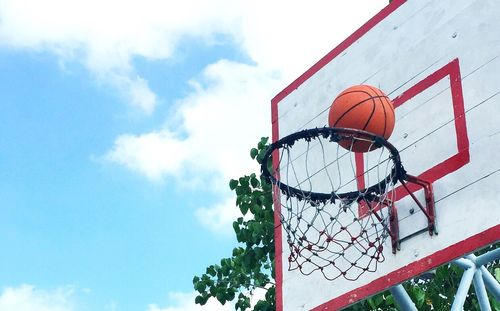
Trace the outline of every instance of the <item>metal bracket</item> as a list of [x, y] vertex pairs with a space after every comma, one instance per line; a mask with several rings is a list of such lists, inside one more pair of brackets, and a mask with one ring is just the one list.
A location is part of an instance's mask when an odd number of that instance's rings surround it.
[[[427, 230], [430, 236], [437, 234], [435, 219], [435, 208], [433, 190], [432, 184], [413, 175], [405, 174], [404, 177], [399, 178], [399, 181], [410, 196], [423, 213], [427, 219], [428, 223], [427, 229], [423, 229], [422, 231], [418, 231], [414, 234], [419, 234]], [[403, 240], [413, 237], [413, 234], [402, 239], [399, 239], [399, 233], [397, 213], [397, 208], [393, 203], [391, 213], [390, 235], [392, 240], [392, 251], [394, 254], [400, 249], [400, 245]], [[408, 187], [407, 183], [415, 184], [423, 188], [425, 197], [425, 207]]]

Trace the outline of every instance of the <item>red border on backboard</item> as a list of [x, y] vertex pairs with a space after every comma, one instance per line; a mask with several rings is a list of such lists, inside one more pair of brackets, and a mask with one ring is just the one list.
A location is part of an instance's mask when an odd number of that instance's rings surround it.
[[[275, 96], [271, 101], [272, 135], [273, 142], [279, 140], [278, 107], [279, 102], [296, 89], [303, 83], [346, 49], [359, 39], [365, 34], [406, 2], [408, 0], [394, 0], [373, 17], [326, 55], [282, 91]], [[275, 228], [275, 267], [276, 289], [276, 305], [278, 311], [283, 311], [283, 290], [282, 286], [283, 278], [283, 264], [281, 256], [282, 252], [282, 229], [279, 224]], [[275, 225], [280, 223], [280, 209], [279, 194], [274, 197], [274, 204], [275, 208], [274, 219]]]
[[[432, 183], [441, 178], [457, 170], [470, 162], [469, 143], [467, 132], [464, 103], [461, 80], [459, 60], [457, 58], [428, 76], [398, 96], [393, 100], [394, 108], [398, 108], [412, 98], [428, 89], [433, 85], [445, 78], [449, 76], [454, 119], [457, 152], [451, 157], [419, 174], [418, 177], [423, 180]], [[358, 188], [361, 189], [365, 188], [364, 173], [365, 170], [362, 152], [355, 155], [356, 165], [356, 171]], [[395, 202], [400, 200], [410, 194], [401, 185], [396, 189]], [[359, 204], [359, 213], [361, 216], [366, 214], [366, 205]], [[409, 189], [413, 192], [417, 191], [420, 187], [408, 182]], [[414, 172], [407, 172], [411, 174]]]

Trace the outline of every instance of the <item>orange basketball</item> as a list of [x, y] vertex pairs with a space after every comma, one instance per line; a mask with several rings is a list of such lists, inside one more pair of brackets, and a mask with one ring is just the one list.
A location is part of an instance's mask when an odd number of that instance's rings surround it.
[[[390, 99], [379, 89], [375, 87], [367, 85], [357, 85], [348, 88], [338, 95], [332, 104], [329, 113], [329, 127], [337, 127], [363, 130], [388, 139], [392, 133], [395, 123], [394, 107]], [[366, 152], [378, 148], [369, 142], [353, 139], [355, 140], [341, 141], [338, 143], [343, 147], [354, 152]]]

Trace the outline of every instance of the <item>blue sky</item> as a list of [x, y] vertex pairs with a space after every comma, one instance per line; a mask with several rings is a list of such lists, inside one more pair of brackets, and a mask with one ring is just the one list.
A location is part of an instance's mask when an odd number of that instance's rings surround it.
[[[0, 0], [0, 247], [3, 251], [0, 269], [0, 311], [136, 310], [157, 311], [201, 310], [193, 304], [192, 277], [203, 272], [205, 267], [230, 254], [236, 242], [231, 234], [231, 222], [237, 215], [233, 197], [227, 186], [229, 179], [259, 170], [247, 154], [261, 137], [270, 135], [270, 99], [284, 87], [385, 5], [385, 1], [362, 0], [345, 3], [322, 1], [312, 4], [277, 1], [272, 3], [217, 0], [170, 3], [159, 1], [30, 1]], [[202, 310], [230, 310], [212, 302]]]

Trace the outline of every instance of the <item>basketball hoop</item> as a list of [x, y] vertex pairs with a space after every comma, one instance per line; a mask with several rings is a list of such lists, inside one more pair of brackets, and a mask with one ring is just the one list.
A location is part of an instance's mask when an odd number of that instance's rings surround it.
[[[291, 134], [270, 145], [263, 158], [262, 173], [275, 187], [275, 200], [280, 203], [280, 220], [286, 234], [286, 239], [290, 252], [288, 259], [290, 270], [298, 270], [306, 276], [318, 270], [322, 272], [326, 279], [333, 280], [341, 276], [349, 280], [357, 280], [365, 271], [374, 272], [377, 268], [377, 264], [384, 261], [383, 246], [387, 238], [391, 238], [392, 252], [396, 253], [400, 246], [397, 211], [395, 204], [399, 191], [406, 191], [428, 220], [428, 231], [431, 236], [435, 232], [433, 191], [431, 184], [407, 173], [402, 164], [398, 150], [384, 138], [362, 130], [324, 127], [305, 130]], [[374, 151], [365, 153], [363, 165], [368, 166], [360, 172], [359, 156], [363, 154], [352, 152], [353, 146], [360, 143], [371, 145], [366, 149]], [[424, 188], [425, 204], [422, 204], [408, 187], [407, 182]], [[268, 162], [273, 156], [273, 166]], [[370, 186], [364, 187], [365, 182]]]

